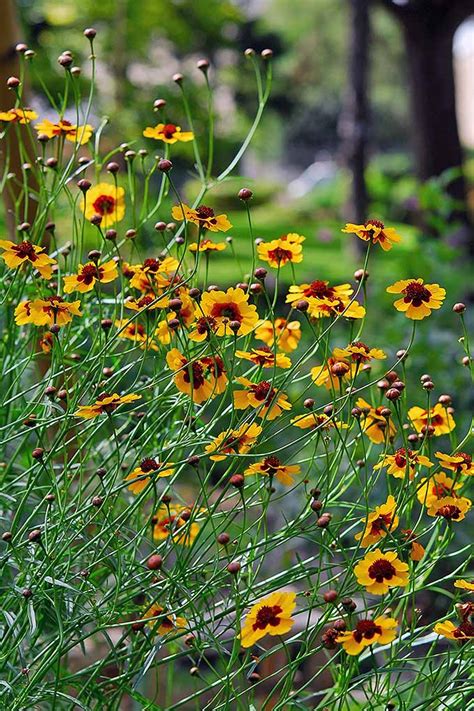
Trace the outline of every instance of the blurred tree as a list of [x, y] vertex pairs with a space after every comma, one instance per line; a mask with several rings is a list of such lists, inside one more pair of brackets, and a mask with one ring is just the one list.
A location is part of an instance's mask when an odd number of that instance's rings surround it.
[[412, 120], [417, 174], [422, 181], [454, 168], [459, 170], [447, 187], [449, 194], [459, 203], [459, 207], [453, 210], [453, 219], [463, 222], [465, 237], [472, 241], [472, 228], [466, 206], [466, 186], [462, 171], [463, 154], [459, 138], [456, 114], [453, 63], [453, 37], [458, 26], [474, 12], [474, 0], [377, 0], [396, 17], [401, 26], [406, 49], [409, 82], [411, 92]]

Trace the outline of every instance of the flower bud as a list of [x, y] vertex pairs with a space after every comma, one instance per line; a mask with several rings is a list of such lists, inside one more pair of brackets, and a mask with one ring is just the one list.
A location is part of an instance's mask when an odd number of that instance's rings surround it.
[[316, 512], [321, 510], [323, 506], [323, 503], [319, 500], [316, 499], [312, 501], [310, 506], [313, 511], [317, 511]]
[[405, 388], [405, 384], [403, 381], [397, 380], [392, 383], [392, 388], [394, 388], [400, 391], [400, 392], [404, 390]]
[[369, 274], [368, 272], [363, 270], [364, 269], [360, 269], [355, 271], [354, 275], [354, 279], [358, 282], [367, 281]]
[[442, 394], [438, 399], [439, 403], [446, 407], [451, 405], [452, 403], [452, 399], [450, 395], [446, 394]]
[[229, 322], [229, 327], [232, 332], [236, 334], [237, 334], [239, 330], [241, 325], [239, 321], [234, 320]]
[[229, 483], [236, 488], [241, 489], [244, 485], [244, 479], [243, 475], [239, 474], [234, 474], [236, 475], [231, 476], [229, 480]]
[[44, 453], [44, 449], [39, 447], [34, 449], [33, 450], [31, 454], [33, 459], [38, 460], [42, 460], [43, 458]]
[[250, 189], [246, 188], [242, 188], [239, 192], [238, 194], [238, 198], [243, 201], [247, 201], [251, 199], [253, 195], [253, 193]]
[[52, 400], [55, 396], [57, 391], [57, 388], [53, 386], [48, 386], [45, 390], [44, 392], [45, 396], [51, 398]]
[[34, 529], [28, 534], [28, 538], [30, 542], [39, 542], [42, 534], [40, 529]]
[[222, 545], [226, 546], [230, 541], [230, 537], [227, 533], [223, 532], [217, 536], [217, 542]]
[[181, 85], [184, 79], [184, 76], [180, 73], [175, 73], [172, 77], [172, 79], [176, 84]]
[[96, 37], [97, 31], [96, 32], [95, 28], [86, 28], [83, 33], [85, 37], [91, 41]]
[[296, 304], [295, 309], [303, 313], [308, 311], [309, 307], [309, 305], [308, 301], [304, 300], [299, 300]]
[[232, 575], [237, 575], [242, 567], [238, 561], [232, 561], [232, 562], [228, 564], [226, 568], [228, 572]]
[[162, 567], [163, 559], [161, 555], [157, 554], [152, 554], [148, 559], [146, 563], [148, 569], [151, 570], [158, 570]]
[[430, 391], [434, 389], [434, 383], [430, 380], [425, 380], [422, 384], [423, 389]]
[[190, 466], [197, 467], [199, 466], [200, 461], [200, 457], [196, 455], [192, 455], [188, 457], [187, 462]]
[[304, 400], [303, 406], [307, 409], [311, 409], [314, 407], [315, 403], [314, 399], [312, 398], [308, 398]]
[[111, 319], [103, 319], [101, 322], [101, 328], [105, 331], [107, 331], [112, 327], [113, 323]]
[[28, 46], [24, 43], [17, 43], [15, 47], [15, 51], [20, 54], [24, 54], [28, 49]]
[[265, 49], [261, 52], [261, 56], [264, 60], [268, 60], [272, 58], [273, 56], [273, 51], [270, 49]]
[[453, 312], [460, 314], [464, 313], [466, 309], [466, 307], [464, 303], [460, 302], [458, 303], [456, 303], [453, 307]]
[[338, 597], [338, 593], [334, 590], [329, 590], [323, 594], [323, 598], [325, 602], [330, 603], [331, 603], [335, 602]]
[[342, 632], [346, 630], [346, 623], [343, 619], [339, 619], [334, 621], [333, 626], [338, 632]]
[[397, 400], [400, 397], [401, 393], [399, 389], [395, 388], [392, 387], [385, 392], [385, 396], [388, 400], [393, 401]]
[[207, 74], [210, 64], [208, 60], [206, 59], [202, 59], [197, 62], [197, 68], [205, 74]]
[[96, 496], [92, 498], [91, 502], [93, 506], [99, 508], [103, 503], [103, 498], [99, 496]]
[[350, 598], [345, 598], [341, 600], [341, 604], [345, 611], [350, 612], [356, 611], [355, 610], [357, 606], [355, 602]]
[[267, 271], [264, 267], [260, 267], [255, 270], [254, 274], [255, 278], [259, 279], [260, 280], [264, 280], [267, 275]]
[[119, 172], [120, 168], [119, 164], [114, 161], [110, 161], [106, 166], [106, 170], [110, 173], [114, 175]]
[[328, 527], [332, 517], [330, 513], [324, 513], [317, 521], [316, 523], [317, 527], [322, 528], [326, 528]]
[[158, 163], [158, 169], [162, 172], [167, 173], [172, 169], [173, 165], [171, 161], [167, 159], [161, 159]]
[[166, 223], [163, 221], [158, 221], [154, 226], [155, 231], [162, 232], [164, 232], [166, 229]]
[[18, 88], [21, 82], [20, 81], [17, 77], [12, 76], [7, 79], [7, 87], [10, 89], [14, 89]]
[[71, 66], [73, 62], [73, 58], [70, 54], [64, 53], [59, 56], [57, 62], [62, 66], [67, 69]]
[[11, 532], [9, 531], [5, 531], [1, 536], [3, 541], [8, 543], [9, 542], [12, 540], [13, 536]]
[[166, 105], [166, 100], [162, 99], [158, 99], [154, 101], [153, 106], [154, 109], [157, 110], [163, 109]]
[[196, 287], [192, 287], [188, 292], [190, 297], [194, 299], [198, 299], [200, 297], [201, 293], [200, 289]]

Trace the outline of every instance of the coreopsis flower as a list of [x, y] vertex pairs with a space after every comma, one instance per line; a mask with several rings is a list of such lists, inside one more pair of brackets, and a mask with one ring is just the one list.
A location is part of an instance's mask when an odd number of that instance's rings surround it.
[[187, 621], [185, 618], [166, 612], [164, 608], [157, 603], [153, 603], [145, 612], [142, 619], [147, 621], [148, 626], [156, 633], [162, 635], [166, 635], [172, 632], [178, 632], [187, 627]]
[[463, 520], [473, 504], [467, 497], [458, 497], [448, 496], [437, 499], [432, 499], [427, 509], [427, 515], [434, 517], [441, 517], [448, 521], [454, 521], [458, 522]]
[[398, 243], [402, 240], [394, 228], [389, 228], [385, 227], [384, 223], [378, 220], [372, 219], [361, 225], [351, 223], [347, 223], [341, 231], [345, 233], [355, 234], [361, 239], [381, 246], [384, 251], [389, 251], [392, 247], [394, 243]]
[[169, 321], [174, 317], [169, 316], [165, 320], [160, 320], [156, 329], [154, 335], [161, 344], [166, 345], [170, 344], [174, 334], [174, 330], [169, 327]]
[[455, 422], [450, 412], [440, 403], [436, 403], [433, 408], [425, 409], [417, 406], [411, 407], [408, 411], [408, 418], [416, 431], [424, 435], [427, 431], [427, 428], [431, 428], [428, 431], [435, 436], [439, 436], [450, 433], [455, 427]]
[[154, 343], [152, 335], [148, 333], [146, 329], [142, 324], [135, 321], [130, 322], [126, 319], [121, 320], [117, 319], [114, 324], [120, 331], [116, 334], [120, 338], [130, 340], [144, 350], [150, 349], [153, 350], [158, 350], [158, 345]]
[[404, 529], [402, 533], [407, 542], [410, 546], [410, 559], [415, 562], [419, 561], [423, 558], [425, 554], [425, 550], [423, 546], [419, 543], [416, 537], [411, 529]]
[[474, 474], [474, 467], [471, 455], [463, 452], [457, 452], [449, 455], [438, 451], [434, 454], [439, 460], [442, 466], [455, 472], [461, 474], [473, 476]]
[[311, 299], [307, 302], [309, 303], [308, 313], [312, 318], [329, 317], [337, 317], [341, 315], [348, 319], [361, 319], [365, 317], [366, 313], [365, 307], [360, 304], [357, 300], [353, 300], [347, 303], [345, 303], [339, 300], [333, 301]]
[[340, 301], [346, 304], [350, 301], [350, 297], [353, 293], [353, 289], [350, 284], [344, 284], [336, 286], [330, 286], [328, 281], [314, 280], [313, 282], [290, 286], [288, 295], [286, 297], [286, 303], [295, 304], [301, 300], [307, 300], [310, 304], [310, 299], [320, 300], [332, 302], [335, 301]]
[[188, 142], [193, 140], [194, 136], [193, 132], [182, 131], [181, 127], [170, 123], [166, 124], [160, 123], [153, 127], [146, 127], [142, 134], [145, 137], [163, 141], [164, 143], [173, 144], [177, 142]]
[[232, 226], [226, 214], [215, 215], [213, 208], [202, 205], [195, 209], [191, 208], [188, 205], [184, 204], [172, 207], [172, 213], [173, 219], [180, 221], [186, 220], [197, 225], [200, 229], [215, 232], [227, 232]]
[[381, 444], [387, 441], [392, 441], [395, 436], [397, 430], [394, 424], [390, 418], [386, 418], [382, 413], [385, 408], [381, 406], [374, 408], [362, 398], [359, 398], [356, 403], [357, 407], [362, 410], [361, 423], [362, 430], [374, 444]]
[[39, 343], [43, 353], [47, 354], [51, 352], [53, 345], [54, 340], [53, 335], [50, 331], [46, 331], [40, 339]]
[[296, 593], [292, 592], [278, 591], [263, 598], [252, 606], [246, 617], [240, 633], [240, 638], [242, 647], [246, 648], [250, 647], [260, 639], [267, 635], [274, 636], [279, 636], [288, 633], [291, 629], [294, 623], [292, 615], [296, 605]]
[[294, 484], [294, 475], [299, 474], [301, 470], [300, 465], [285, 465], [275, 456], [270, 456], [250, 465], [244, 472], [245, 476], [255, 475], [259, 474], [268, 476], [272, 478], [274, 477], [282, 484], [286, 486], [290, 486]]
[[339, 420], [334, 419], [323, 413], [319, 414], [315, 413], [304, 415], [300, 415], [294, 418], [289, 422], [300, 429], [330, 429], [332, 428], [347, 429], [348, 425]]
[[79, 264], [77, 274], [66, 276], [63, 278], [64, 284], [64, 292], [68, 294], [77, 291], [84, 293], [92, 290], [97, 282], [104, 283], [109, 283], [115, 280], [118, 276], [117, 265], [113, 259], [102, 264], [88, 261], [85, 265]]
[[286, 353], [296, 350], [302, 335], [300, 322], [296, 320], [292, 321], [288, 321], [281, 317], [277, 317], [274, 322], [267, 320], [260, 320], [255, 331], [255, 338], [262, 341], [267, 345], [271, 347], [276, 343], [278, 348]]
[[146, 488], [153, 477], [165, 477], [172, 476], [174, 472], [174, 464], [171, 462], [165, 463], [161, 463], [154, 458], [145, 458], [140, 463], [124, 480], [131, 482], [128, 488], [133, 494], [138, 494]]
[[374, 471], [387, 466], [387, 473], [396, 478], [402, 479], [406, 476], [407, 470], [410, 481], [414, 478], [417, 466], [431, 467], [435, 465], [425, 456], [421, 455], [416, 451], [403, 448], [398, 448], [393, 455], [382, 455], [381, 461], [374, 466]]
[[84, 194], [83, 199], [80, 204], [86, 219], [90, 219], [97, 215], [102, 218], [102, 225], [106, 228], [113, 224], [122, 220], [125, 215], [125, 192], [122, 187], [106, 183], [99, 183]]
[[80, 301], [67, 302], [59, 296], [54, 295], [41, 299], [21, 302], [15, 309], [15, 320], [18, 325], [23, 325], [28, 323], [32, 323], [37, 326], [46, 325], [51, 326], [55, 324], [59, 326], [63, 326], [70, 322], [74, 316], [82, 316], [80, 309]]
[[397, 504], [393, 496], [389, 495], [385, 503], [377, 506], [373, 512], [369, 513], [368, 517], [361, 520], [365, 523], [364, 532], [357, 533], [354, 538], [361, 541], [361, 546], [366, 547], [379, 542], [390, 532], [394, 530], [398, 527], [399, 519], [396, 513]]
[[11, 123], [27, 124], [34, 120], [38, 117], [35, 111], [29, 109], [17, 107], [18, 108], [12, 108], [6, 111], [0, 111], [0, 121]]
[[338, 360], [343, 359], [348, 359], [358, 364], [364, 364], [374, 359], [380, 360], [386, 358], [386, 354], [381, 349], [371, 348], [361, 341], [355, 341], [344, 348], [334, 348], [333, 353], [333, 357]]
[[266, 242], [261, 242], [257, 247], [257, 252], [258, 256], [262, 261], [266, 261], [271, 267], [280, 268], [289, 262], [294, 263], [301, 263], [303, 259], [302, 242], [304, 238], [300, 236], [300, 241], [294, 241], [290, 239], [291, 235], [284, 235], [283, 237]]
[[[242, 289], [230, 287], [226, 292], [222, 291], [203, 292], [200, 304], [202, 315], [209, 319], [213, 319], [214, 326], [213, 331], [217, 336], [224, 336], [233, 334], [237, 336], [246, 335], [254, 329], [258, 321], [258, 316], [255, 305], [248, 303], [249, 297]], [[231, 330], [229, 323], [240, 324], [237, 330]]]
[[175, 272], [179, 265], [178, 260], [173, 257], [165, 257], [164, 259], [156, 258], [146, 258], [142, 264], [131, 265], [127, 265], [127, 270], [131, 277], [130, 282], [131, 287], [136, 288], [145, 293], [149, 293], [153, 287], [166, 288], [170, 285], [170, 278]]
[[52, 274], [52, 266], [57, 264], [56, 260], [48, 256], [43, 248], [26, 240], [18, 244], [16, 244], [8, 240], [0, 240], [0, 248], [4, 250], [1, 256], [9, 268], [15, 269], [25, 264], [30, 263], [39, 273], [44, 279], [50, 279]]
[[245, 409], [249, 407], [253, 407], [257, 409], [257, 415], [262, 418], [273, 420], [280, 416], [284, 410], [291, 410], [291, 403], [289, 402], [286, 394], [278, 391], [267, 381], [261, 381], [258, 383], [253, 383], [245, 377], [239, 377], [235, 380], [240, 384], [245, 386], [245, 390], [237, 390], [233, 392], [234, 407], [237, 409]]
[[74, 415], [85, 419], [91, 419], [105, 413], [106, 414], [111, 414], [121, 405], [126, 404], [141, 399], [141, 396], [136, 394], [130, 394], [121, 396], [116, 393], [110, 395], [107, 393], [102, 393], [95, 402], [87, 406], [80, 406]]
[[467, 619], [465, 619], [457, 626], [452, 622], [448, 620], [443, 622], [436, 623], [434, 627], [434, 632], [447, 638], [453, 640], [460, 642], [466, 642], [474, 638], [474, 625]]
[[391, 643], [395, 639], [397, 632], [397, 623], [396, 619], [384, 616], [380, 616], [374, 619], [376, 620], [368, 619], [361, 620], [357, 622], [355, 629], [346, 631], [339, 633], [336, 641], [341, 644], [346, 652], [351, 656], [355, 656], [361, 653], [365, 648], [374, 644], [374, 643], [384, 645]]
[[166, 361], [170, 369], [177, 372], [173, 379], [176, 386], [180, 391], [192, 397], [195, 403], [199, 404], [224, 391], [227, 383], [227, 379], [222, 360], [218, 357], [207, 357], [189, 361], [178, 349], [174, 348], [167, 353]]
[[456, 579], [453, 584], [456, 588], [465, 590], [470, 591], [474, 591], [474, 581], [469, 581], [465, 579]]
[[247, 454], [254, 445], [262, 431], [262, 427], [254, 423], [250, 424], [246, 423], [233, 430], [227, 430], [220, 433], [210, 444], [205, 446], [205, 451], [213, 461], [223, 461], [228, 455], [243, 454]]
[[[200, 529], [199, 525], [194, 521], [189, 521], [190, 507], [176, 504], [169, 505], [161, 504], [152, 519], [153, 531], [153, 538], [156, 540], [163, 540], [170, 537], [178, 544], [188, 546], [192, 545]], [[182, 516], [186, 513], [185, 517]]]
[[376, 595], [382, 595], [389, 591], [390, 587], [403, 587], [407, 586], [409, 581], [408, 574], [408, 564], [399, 560], [396, 552], [392, 551], [384, 553], [378, 548], [374, 551], [368, 552], [363, 560], [359, 561], [355, 567], [354, 572], [358, 583], [366, 588], [367, 592]]
[[432, 310], [440, 308], [447, 292], [437, 284], [424, 284], [423, 279], [419, 278], [398, 281], [386, 289], [387, 293], [403, 294], [402, 298], [394, 302], [395, 307], [399, 312], [404, 312], [406, 317], [415, 320], [421, 320], [430, 315]]
[[189, 245], [188, 249], [192, 252], [202, 252], [223, 251], [227, 247], [226, 242], [216, 243], [209, 239], [204, 239], [197, 243], [193, 243]]
[[311, 369], [311, 376], [314, 383], [318, 386], [324, 385], [327, 389], [335, 388], [337, 390], [340, 386], [340, 382], [350, 382], [356, 375], [358, 368], [357, 364], [346, 358], [341, 357], [337, 359], [334, 355], [329, 358], [325, 364], [316, 366]]
[[280, 367], [281, 368], [286, 369], [291, 367], [291, 360], [285, 355], [281, 353], [275, 353], [269, 346], [261, 346], [256, 348], [252, 348], [250, 352], [238, 350], [234, 353], [237, 357], [251, 362], [261, 367], [268, 368]]
[[123, 302], [125, 307], [137, 312], [142, 311], [151, 311], [153, 310], [167, 308], [169, 303], [169, 297], [158, 298], [152, 293], [148, 293], [136, 299], [129, 297]]
[[417, 492], [417, 497], [419, 502], [428, 507], [434, 502], [447, 496], [457, 498], [456, 491], [462, 487], [462, 483], [457, 483], [451, 478], [441, 471], [428, 478], [422, 478]]
[[80, 125], [73, 124], [67, 120], [61, 119], [54, 123], [46, 119], [34, 126], [39, 135], [44, 134], [50, 138], [61, 136], [70, 142], [82, 145], [88, 142], [94, 130], [90, 124]]

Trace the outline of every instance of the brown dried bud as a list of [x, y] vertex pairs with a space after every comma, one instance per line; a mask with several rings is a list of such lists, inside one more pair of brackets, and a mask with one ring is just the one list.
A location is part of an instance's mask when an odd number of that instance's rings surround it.
[[350, 366], [346, 363], [341, 361], [342, 362], [337, 362], [332, 365], [330, 369], [331, 373], [336, 377], [341, 378], [345, 376], [350, 370]]
[[386, 375], [385, 377], [391, 385], [392, 384], [399, 379], [399, 378], [398, 374], [394, 371], [389, 371]]
[[320, 528], [327, 528], [332, 518], [331, 514], [327, 513], [324, 513], [317, 521], [316, 525]]
[[46, 166], [49, 168], [54, 169], [57, 167], [58, 163], [58, 162], [57, 158], [53, 157], [51, 157], [46, 160]]
[[382, 390], [384, 390], [388, 389], [390, 384], [388, 380], [384, 378], [384, 379], [379, 380], [377, 383], [377, 387]]
[[337, 619], [339, 620], [335, 620], [333, 624], [333, 628], [339, 632], [341, 632], [345, 631], [347, 626], [345, 621], [342, 619]]
[[154, 226], [155, 231], [161, 232], [165, 231], [167, 226], [165, 222], [163, 221], [158, 221]]
[[111, 367], [104, 367], [102, 371], [103, 375], [107, 378], [111, 377], [114, 373], [114, 369]]
[[2, 540], [7, 543], [11, 541], [13, 537], [12, 533], [9, 531], [5, 531], [2, 535]]
[[399, 389], [392, 387], [385, 392], [385, 397], [391, 401], [395, 401], [396, 400], [400, 397], [401, 393]]
[[180, 326], [181, 324], [179, 320], [180, 319], [174, 318], [168, 322], [168, 327], [172, 330], [177, 330]]
[[91, 502], [94, 507], [100, 507], [103, 503], [103, 498], [99, 496], [94, 496], [96, 497], [93, 497]]
[[51, 399], [55, 397], [57, 390], [57, 388], [53, 386], [49, 386], [45, 389], [44, 393], [47, 397], [51, 398]]
[[467, 368], [470, 364], [470, 360], [471, 360], [469, 356], [464, 356], [461, 361], [462, 365], [466, 366]]
[[28, 534], [28, 538], [30, 542], [39, 542], [41, 538], [42, 533], [40, 529], [34, 529]]
[[38, 460], [39, 460], [43, 459], [44, 451], [44, 449], [39, 447], [34, 449], [33, 450], [31, 454], [33, 459]]
[[266, 269], [262, 267], [260, 267], [255, 270], [254, 274], [255, 278], [260, 279], [258, 280], [263, 280], [266, 278], [267, 274], [268, 273]]
[[237, 561], [232, 561], [232, 562], [228, 564], [226, 568], [228, 572], [232, 575], [237, 575], [239, 572], [241, 568], [241, 564]]
[[223, 532], [217, 536], [217, 542], [222, 545], [227, 546], [230, 541], [230, 537], [227, 533]]
[[305, 300], [301, 300], [297, 302], [295, 306], [296, 310], [297, 310], [304, 313], [304, 312], [308, 311], [309, 307], [309, 302]]
[[438, 402], [444, 406], [450, 406], [452, 403], [452, 399], [450, 395], [446, 394], [442, 394], [438, 399]]
[[195, 287], [194, 287], [190, 289], [188, 293], [190, 297], [194, 299], [198, 299], [199, 298], [201, 294], [201, 290], [199, 288]]
[[26, 589], [23, 589], [22, 593], [21, 593], [24, 598], [27, 599], [31, 598], [33, 594], [32, 590], [28, 588], [24, 588]]
[[326, 405], [323, 411], [324, 414], [329, 417], [332, 416], [334, 408], [332, 404]]
[[101, 255], [101, 252], [98, 250], [90, 250], [88, 254], [88, 259], [93, 261], [96, 262], [100, 259]]
[[357, 607], [356, 603], [350, 598], [345, 598], [341, 600], [341, 604], [344, 609], [348, 612], [354, 612]]
[[162, 567], [163, 559], [161, 555], [157, 554], [152, 554], [148, 559], [146, 563], [148, 569], [151, 570], [158, 570]]
[[247, 293], [249, 287], [250, 286], [246, 283], [241, 282], [241, 283], [236, 284], [236, 288], [238, 288]]
[[236, 334], [237, 334], [239, 330], [241, 325], [239, 321], [230, 321], [229, 323], [229, 327], [232, 332]]
[[86, 28], [83, 33], [86, 38], [92, 41], [96, 36], [97, 32], [95, 28]]
[[171, 161], [167, 159], [161, 159], [158, 163], [158, 168], [161, 172], [168, 173], [173, 167], [173, 165]]
[[251, 199], [253, 195], [253, 193], [250, 189], [246, 188], [242, 188], [239, 192], [238, 194], [238, 198], [243, 201], [247, 201]]
[[396, 356], [399, 360], [403, 361], [404, 360], [408, 357], [408, 353], [405, 349], [401, 349], [397, 351]]
[[355, 271], [354, 275], [354, 279], [358, 282], [366, 281], [369, 277], [369, 273], [368, 272], [363, 270], [364, 269], [360, 269]]
[[66, 400], [68, 395], [67, 391], [66, 389], [62, 389], [58, 391], [57, 395], [58, 399], [62, 400]]
[[181, 299], [177, 298], [174, 298], [169, 301], [169, 308], [173, 311], [180, 311], [183, 305], [183, 303]]
[[414, 433], [408, 435], [407, 439], [410, 444], [414, 444], [418, 443], [419, 439], [419, 438], [418, 434]]
[[319, 500], [316, 499], [312, 501], [310, 506], [312, 510], [317, 512], [321, 510], [323, 506], [323, 502]]
[[[385, 407], [380, 410], [380, 414], [385, 418], [390, 418], [392, 413], [390, 409], [386, 407]], [[382, 426], [383, 422], [382, 424], [381, 422], [379, 426]]]
[[73, 57], [69, 54], [61, 54], [58, 58], [58, 63], [62, 66], [67, 69], [71, 66], [73, 62]]
[[112, 161], [107, 164], [106, 169], [106, 170], [112, 174], [117, 174], [120, 169], [120, 167], [118, 163], [114, 161]]
[[96, 470], [96, 475], [100, 478], [102, 479], [106, 474], [107, 472], [105, 468], [103, 467], [101, 467]]
[[263, 292], [263, 288], [261, 284], [259, 283], [251, 283], [249, 289], [249, 291], [253, 294], [259, 294]]
[[334, 590], [329, 590], [323, 594], [323, 598], [326, 603], [332, 603], [336, 601], [338, 597], [338, 593]]
[[196, 467], [199, 466], [200, 461], [200, 457], [197, 455], [192, 455], [188, 457], [187, 462], [190, 466]]
[[303, 406], [307, 409], [311, 409], [314, 407], [315, 403], [314, 399], [312, 398], [308, 398], [304, 400]]
[[197, 68], [205, 74], [207, 74], [210, 64], [208, 60], [206, 59], [202, 59], [197, 62]]
[[12, 76], [7, 79], [7, 87], [10, 89], [14, 89], [18, 88], [21, 82], [20, 81], [17, 77]]
[[101, 322], [101, 327], [104, 331], [108, 331], [113, 325], [113, 323], [111, 319], [103, 319]]
[[146, 623], [143, 619], [138, 621], [134, 622], [131, 626], [132, 631], [136, 633], [144, 629]]
[[422, 384], [423, 389], [430, 391], [434, 389], [434, 383], [430, 380], [425, 380]]
[[90, 219], [91, 224], [95, 225], [96, 226], [100, 226], [100, 225], [102, 221], [102, 216], [97, 214], [94, 214]]
[[49, 503], [55, 501], [55, 495], [52, 493], [50, 493], [45, 496], [45, 500]]
[[403, 381], [397, 380], [392, 383], [392, 388], [395, 388], [401, 392], [402, 391], [405, 389], [405, 384]]
[[245, 482], [243, 475], [239, 474], [234, 474], [236, 475], [231, 476], [229, 480], [229, 484], [239, 489], [243, 487], [244, 485], [244, 480]]
[[460, 302], [458, 303], [456, 303], [453, 307], [453, 312], [460, 314], [464, 313], [466, 309], [466, 305], [464, 303]]

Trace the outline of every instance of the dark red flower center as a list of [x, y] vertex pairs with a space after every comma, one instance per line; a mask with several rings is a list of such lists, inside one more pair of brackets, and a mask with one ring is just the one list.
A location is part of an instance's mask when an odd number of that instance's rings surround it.
[[280, 622], [278, 615], [282, 613], [282, 609], [279, 605], [269, 606], [265, 605], [259, 609], [256, 616], [256, 620], [252, 627], [255, 632], [258, 629], [263, 630], [269, 626], [276, 627]]
[[80, 274], [78, 274], [77, 279], [79, 282], [83, 282], [84, 284], [89, 285], [96, 279], [100, 279], [102, 275], [103, 271], [94, 264], [90, 263], [83, 266]]
[[200, 317], [196, 323], [196, 329], [199, 334], [207, 334], [216, 329], [216, 320], [212, 317]]
[[370, 359], [369, 352], [370, 354], [370, 348], [364, 343], [360, 341], [355, 342], [351, 343], [351, 347], [353, 347], [363, 351], [363, 353], [352, 353], [351, 356], [353, 361], [358, 362], [364, 362]]
[[140, 468], [144, 474], [159, 469], [160, 465], [155, 459], [151, 458], [146, 458], [144, 459], [143, 459], [140, 465]]
[[303, 291], [304, 297], [324, 298], [333, 299], [335, 296], [335, 291], [333, 287], [329, 287], [328, 282], [320, 280], [315, 280]]
[[239, 309], [238, 304], [231, 302], [228, 303], [215, 303], [212, 308], [212, 312], [211, 314], [213, 318], [226, 318], [230, 321], [235, 321], [242, 322], [242, 316]]
[[158, 271], [159, 271], [160, 265], [161, 264], [159, 259], [153, 258], [147, 258], [143, 263], [143, 268], [147, 271], [153, 272], [154, 273]]
[[281, 465], [280, 460], [275, 456], [271, 456], [264, 459], [261, 468], [268, 473], [268, 475], [272, 476], [276, 474]]
[[386, 580], [391, 580], [396, 574], [396, 569], [389, 560], [383, 559], [378, 559], [371, 564], [368, 570], [369, 576], [373, 579], [378, 583], [382, 583]]
[[431, 296], [431, 292], [422, 284], [418, 282], [414, 281], [408, 284], [403, 291], [405, 295], [404, 300], [405, 304], [411, 302], [415, 307], [419, 307], [424, 302], [429, 302]]
[[453, 632], [453, 634], [456, 638], [465, 637], [474, 638], [474, 625], [467, 621], [463, 621]]
[[381, 626], [375, 624], [374, 620], [362, 620], [357, 623], [356, 628], [353, 632], [353, 636], [355, 640], [359, 643], [364, 639], [372, 639], [377, 634], [382, 634], [382, 630]]
[[209, 222], [214, 225], [216, 222], [214, 210], [212, 208], [202, 205], [196, 209], [196, 213], [198, 221], [204, 223]]
[[186, 383], [192, 383], [193, 388], [196, 389], [200, 388], [205, 382], [203, 365], [198, 360], [190, 364], [187, 364], [187, 368], [183, 372], [183, 376]]
[[141, 308], [143, 308], [151, 304], [155, 299], [155, 297], [150, 295], [145, 295], [138, 300], [137, 305]]
[[405, 468], [407, 463], [406, 456], [408, 452], [409, 460], [412, 460], [414, 453], [410, 450], [407, 451], [405, 448], [399, 448], [395, 453], [394, 460], [398, 468]]
[[278, 247], [272, 250], [269, 250], [268, 255], [271, 260], [279, 263], [284, 262], [291, 260], [293, 255], [291, 250], [287, 250], [281, 247]]
[[275, 395], [275, 390], [268, 381], [263, 381], [259, 383], [252, 385], [250, 388], [254, 395], [257, 400], [268, 403], [272, 400]]
[[461, 514], [461, 510], [458, 506], [454, 505], [445, 505], [436, 510], [436, 515], [441, 516], [448, 520], [457, 520]]
[[211, 373], [216, 379], [220, 377], [225, 371], [224, 363], [220, 356], [207, 356], [201, 359], [202, 364], [207, 367], [209, 373]]
[[172, 124], [167, 124], [163, 127], [162, 132], [167, 139], [171, 139], [175, 133], [177, 128], [176, 125]]
[[116, 202], [114, 197], [110, 195], [99, 195], [93, 203], [93, 208], [96, 214], [103, 216], [113, 214]]
[[389, 529], [392, 522], [392, 518], [391, 514], [380, 514], [378, 518], [372, 521], [371, 524], [370, 535], [378, 535], [382, 531]]
[[24, 241], [18, 245], [13, 246], [11, 250], [15, 251], [20, 258], [26, 258], [32, 261], [36, 261], [38, 258], [35, 252], [33, 244], [29, 241]]

